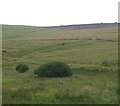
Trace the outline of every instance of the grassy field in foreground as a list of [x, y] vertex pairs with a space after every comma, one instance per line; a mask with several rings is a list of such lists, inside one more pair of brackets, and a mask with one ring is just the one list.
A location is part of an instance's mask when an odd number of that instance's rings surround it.
[[[67, 27], [44, 28], [38, 27], [16, 26], [11, 26], [3, 25], [3, 70], [2, 74], [3, 78], [3, 104], [33, 104], [39, 104], [43, 103], [44, 104], [48, 103], [69, 104], [75, 104], [73, 103], [84, 104], [95, 103], [99, 104], [104, 103], [102, 104], [109, 103], [118, 103], [118, 66], [117, 68], [118, 54], [117, 27], [94, 28], [90, 29], [90, 28], [83, 29], [77, 28], [75, 29]], [[74, 76], [62, 78], [39, 78], [33, 74], [35, 68], [41, 65], [50, 61], [56, 61], [54, 60], [66, 62], [71, 68]], [[30, 68], [29, 72], [21, 74], [16, 72], [15, 69], [16, 65], [21, 63], [28, 64]]]

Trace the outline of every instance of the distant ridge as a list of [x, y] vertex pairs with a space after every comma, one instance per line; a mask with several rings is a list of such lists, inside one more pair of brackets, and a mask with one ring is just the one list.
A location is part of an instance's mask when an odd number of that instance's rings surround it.
[[46, 28], [58, 28], [56, 27], [61, 28], [66, 28], [79, 29], [87, 29], [91, 28], [89, 29], [94, 28], [100, 28], [113, 27], [118, 27], [118, 23], [95, 23], [91, 24], [80, 24], [66, 25], [57, 26], [53, 26], [43, 27]]
[[35, 27], [48, 28], [66, 28], [79, 29], [85, 29], [94, 28], [98, 28], [111, 27], [117, 27], [119, 23], [94, 23], [92, 24], [76, 24], [68, 25], [54, 26], [38, 26], [24, 25], [12, 25], [2, 24], [4, 27], [4, 25], [11, 26], [18, 26], [31, 27]]
[[63, 25], [58, 27], [65, 27], [74, 28], [72, 29], [77, 28], [83, 29], [90, 28], [100, 28], [104, 27], [102, 28], [107, 27], [117, 27], [118, 25], [118, 23], [97, 23], [93, 24], [82, 24], [68, 25]]

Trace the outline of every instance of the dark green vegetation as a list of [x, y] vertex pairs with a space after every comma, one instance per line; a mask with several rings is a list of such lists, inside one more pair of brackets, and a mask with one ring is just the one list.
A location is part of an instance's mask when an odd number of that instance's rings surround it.
[[62, 77], [71, 76], [72, 74], [70, 67], [66, 64], [62, 62], [56, 61], [52, 61], [54, 62], [50, 62], [48, 63], [43, 65], [36, 69], [34, 73], [38, 75], [40, 77]]
[[23, 64], [20, 64], [16, 66], [16, 71], [20, 72], [18, 73], [23, 73], [29, 70], [29, 67], [27, 65]]
[[[64, 27], [44, 28], [38, 27], [16, 26], [8, 26], [4, 25], [3, 28], [3, 78], [3, 103], [9, 104], [8, 103], [16, 104], [27, 103], [29, 104], [36, 103], [34, 104], [41, 103], [86, 103], [84, 104], [92, 103], [102, 104], [109, 103], [107, 104], [114, 103], [118, 103], [118, 69], [117, 65], [118, 57], [118, 44], [117, 25], [112, 25], [108, 27], [90, 28], [80, 28], [79, 26], [73, 27]], [[67, 64], [72, 70], [73, 75], [69, 77], [55, 78], [50, 78], [38, 77], [33, 74], [35, 68], [41, 66], [50, 61], [62, 61]], [[18, 74], [15, 70], [16, 65], [21, 63], [29, 65], [30, 71], [23, 74]]]

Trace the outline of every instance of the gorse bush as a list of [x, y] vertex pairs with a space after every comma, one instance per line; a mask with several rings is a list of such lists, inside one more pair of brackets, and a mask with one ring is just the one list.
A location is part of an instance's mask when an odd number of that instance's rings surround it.
[[41, 77], [60, 77], [71, 76], [72, 74], [70, 67], [66, 64], [62, 62], [56, 61], [52, 61], [54, 62], [50, 62], [39, 67], [34, 71], [34, 74], [36, 74]]
[[23, 73], [29, 70], [29, 66], [24, 64], [20, 64], [16, 66], [16, 71], [20, 72], [18, 73]]

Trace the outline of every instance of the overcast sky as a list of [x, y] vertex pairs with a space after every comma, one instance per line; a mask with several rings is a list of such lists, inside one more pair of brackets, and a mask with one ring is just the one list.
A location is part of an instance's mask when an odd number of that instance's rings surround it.
[[4, 24], [23, 25], [42, 26], [53, 26], [60, 25], [77, 24], [81, 24], [98, 23], [102, 23], [100, 22], [107, 23], [113, 23], [118, 21], [118, 1], [120, 0], [0, 0], [0, 24]]

